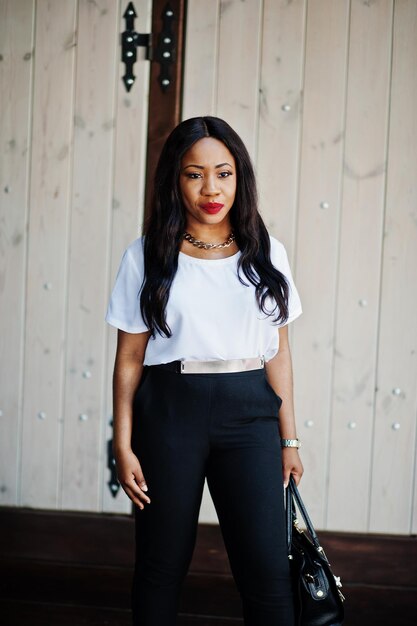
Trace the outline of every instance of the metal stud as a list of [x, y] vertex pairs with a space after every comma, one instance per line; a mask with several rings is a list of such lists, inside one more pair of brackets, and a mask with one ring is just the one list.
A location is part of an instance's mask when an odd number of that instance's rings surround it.
[[368, 303], [366, 299], [360, 299], [359, 302], [358, 302], [361, 307], [365, 307], [369, 304]]
[[351, 429], [355, 429], [357, 425], [356, 422], [352, 421], [348, 422], [348, 428]]
[[308, 428], [312, 428], [314, 425], [314, 421], [310, 419], [305, 421], [305, 426]]
[[324, 209], [328, 209], [330, 206], [329, 202], [325, 201], [321, 201], [323, 202], [320, 202], [320, 207]]
[[392, 424], [392, 427], [391, 425], [392, 430], [397, 431], [400, 429], [400, 423], [396, 422]]
[[45, 282], [43, 286], [45, 290], [50, 290], [52, 289], [52, 285], [51, 282]]
[[321, 590], [319, 590], [318, 589], [317, 594], [318, 597], [322, 597], [324, 594], [325, 593]]
[[396, 396], [400, 396], [402, 394], [402, 390], [399, 388], [397, 387], [392, 390], [392, 394]]
[[289, 104], [285, 104], [280, 108], [285, 112], [289, 112], [291, 110], [291, 106]]
[[163, 57], [168, 58], [171, 56], [170, 52], [166, 51], [163, 53]]
[[172, 10], [168, 10], [167, 12], [166, 10], [166, 16], [170, 17], [173, 16], [173, 12]]
[[126, 55], [127, 57], [131, 57], [133, 56], [133, 52], [129, 51], [127, 53], [126, 51]]
[[163, 43], [169, 44], [167, 43], [171, 43], [171, 38], [167, 37], [165, 37], [163, 41], [165, 42]]
[[43, 411], [39, 411], [37, 415], [39, 419], [43, 419], [42, 420], [46, 419], [46, 413]]
[[83, 413], [79, 415], [79, 419], [82, 421], [87, 421], [88, 419], [88, 415], [84, 413]]
[[84, 370], [82, 374], [83, 378], [89, 379], [90, 377], [91, 379], [91, 372], [87, 370]]

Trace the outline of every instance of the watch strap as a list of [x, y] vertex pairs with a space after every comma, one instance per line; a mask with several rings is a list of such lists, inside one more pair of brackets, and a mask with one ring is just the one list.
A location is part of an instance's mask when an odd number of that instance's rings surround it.
[[301, 443], [299, 439], [298, 438], [294, 439], [288, 439], [282, 438], [281, 441], [281, 447], [290, 447], [299, 448], [301, 447]]

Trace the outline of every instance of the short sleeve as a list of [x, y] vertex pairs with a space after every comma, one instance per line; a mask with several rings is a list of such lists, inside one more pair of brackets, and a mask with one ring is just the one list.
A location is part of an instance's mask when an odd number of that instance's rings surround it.
[[289, 317], [285, 323], [275, 324], [279, 327], [286, 325], [293, 321], [302, 314], [302, 307], [299, 294], [293, 279], [286, 250], [282, 242], [271, 236], [271, 261], [276, 268], [285, 275], [289, 283], [290, 290], [288, 303]]
[[133, 333], [141, 333], [149, 330], [142, 317], [140, 310], [140, 296], [144, 272], [143, 251], [142, 238], [139, 238], [130, 245], [125, 251], [122, 257], [108, 304], [107, 312], [104, 320], [111, 325], [126, 332]]

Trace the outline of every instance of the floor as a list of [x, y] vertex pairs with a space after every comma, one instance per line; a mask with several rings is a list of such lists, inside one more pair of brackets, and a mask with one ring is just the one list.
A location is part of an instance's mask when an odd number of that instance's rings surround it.
[[[130, 605], [130, 588], [133, 569], [133, 520], [128, 516], [0, 508], [0, 557], [2, 580], [0, 587], [0, 626], [131, 626]], [[417, 538], [358, 534], [321, 532], [320, 536], [335, 573], [342, 578], [346, 614], [344, 626], [415, 626], [417, 622]], [[218, 525], [199, 525], [197, 542], [189, 572], [184, 583], [177, 626], [243, 626], [240, 598], [233, 580]]]

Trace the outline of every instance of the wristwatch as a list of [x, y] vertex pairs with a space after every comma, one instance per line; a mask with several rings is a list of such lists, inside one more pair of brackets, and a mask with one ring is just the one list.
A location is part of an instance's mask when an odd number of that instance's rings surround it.
[[299, 439], [297, 438], [295, 439], [281, 439], [281, 447], [292, 447], [297, 448], [297, 449], [301, 447], [301, 443]]

